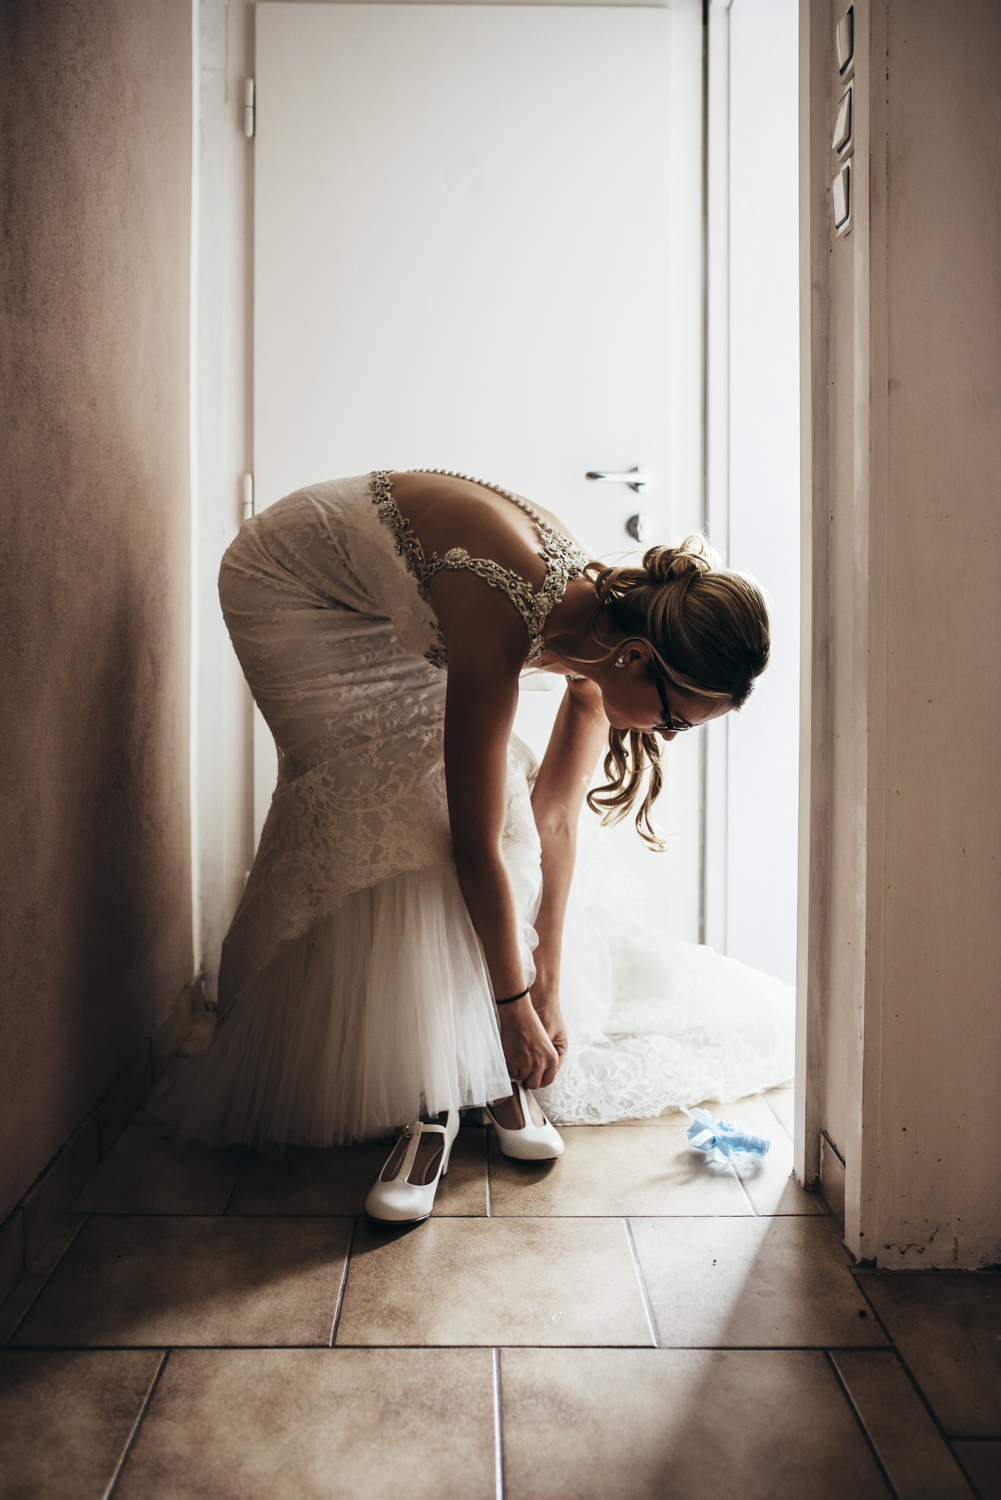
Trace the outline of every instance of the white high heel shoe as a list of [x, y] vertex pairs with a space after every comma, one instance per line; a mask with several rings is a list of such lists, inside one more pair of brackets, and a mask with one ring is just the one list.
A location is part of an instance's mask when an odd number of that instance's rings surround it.
[[501, 1152], [511, 1158], [528, 1161], [544, 1161], [558, 1159], [564, 1152], [565, 1144], [559, 1133], [543, 1114], [543, 1122], [540, 1126], [534, 1123], [525, 1089], [520, 1082], [512, 1081], [512, 1086], [520, 1107], [524, 1124], [520, 1129], [509, 1129], [499, 1124], [489, 1105], [485, 1106], [486, 1112], [496, 1132]]
[[419, 1223], [430, 1215], [440, 1179], [446, 1174], [451, 1151], [459, 1126], [459, 1110], [448, 1110], [444, 1123], [426, 1123], [418, 1119], [407, 1125], [396, 1143], [379, 1177], [366, 1198], [365, 1211], [374, 1219], [389, 1223]]

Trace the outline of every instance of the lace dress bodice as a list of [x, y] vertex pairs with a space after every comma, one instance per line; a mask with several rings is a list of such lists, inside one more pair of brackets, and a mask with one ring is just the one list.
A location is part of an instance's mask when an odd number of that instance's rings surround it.
[[[224, 949], [221, 1004], [239, 992], [282, 943], [296, 938], [337, 907], [348, 893], [451, 858], [443, 757], [446, 648], [428, 593], [429, 580], [443, 568], [468, 568], [505, 593], [526, 623], [526, 665], [539, 658], [547, 615], [588, 559], [520, 497], [498, 490], [534, 520], [548, 571], [539, 590], [489, 559], [473, 558], [461, 547], [425, 558], [420, 542], [396, 506], [388, 472], [317, 484], [289, 495], [247, 522], [225, 557], [219, 584], [228, 628], [254, 697], [277, 741], [279, 779], [248, 886]], [[536, 838], [522, 772], [512, 773], [508, 807], [508, 842]], [[509, 761], [519, 754], [512, 740]]]
[[[521, 576], [489, 559], [472, 557], [465, 548], [453, 547], [440, 557], [435, 552], [426, 557], [419, 541], [395, 503], [388, 471], [377, 471], [373, 476], [373, 498], [382, 519], [394, 535], [397, 554], [404, 558], [422, 599], [430, 605], [429, 584], [441, 570], [470, 571], [507, 596], [524, 620], [530, 643], [525, 665], [533, 665], [544, 652], [544, 627], [551, 609], [560, 601], [570, 580], [581, 575], [588, 560], [586, 554], [555, 528], [551, 527], [527, 500], [513, 492], [454, 471], [417, 470], [410, 473], [436, 474], [463, 479], [499, 494], [521, 509], [534, 523], [542, 544], [539, 555], [546, 563], [546, 576], [538, 592]], [[433, 666], [447, 666], [447, 648], [436, 622], [437, 645], [424, 653]]]

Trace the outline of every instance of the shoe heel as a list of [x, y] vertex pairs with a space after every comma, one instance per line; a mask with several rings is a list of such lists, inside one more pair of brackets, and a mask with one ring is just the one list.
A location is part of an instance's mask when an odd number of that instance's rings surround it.
[[450, 1162], [451, 1152], [458, 1134], [458, 1121], [456, 1124], [454, 1133], [449, 1136], [448, 1127], [450, 1123], [450, 1114], [446, 1116], [446, 1139], [440, 1176], [442, 1179], [447, 1173]]
[[450, 1140], [446, 1140], [446, 1143], [440, 1175], [443, 1178], [447, 1173], [450, 1162], [451, 1151], [454, 1144], [455, 1136]]

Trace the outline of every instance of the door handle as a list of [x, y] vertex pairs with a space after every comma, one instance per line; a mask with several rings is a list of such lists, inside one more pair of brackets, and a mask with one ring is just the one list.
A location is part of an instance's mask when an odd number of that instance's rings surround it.
[[652, 483], [652, 477], [647, 469], [635, 466], [632, 470], [623, 472], [601, 471], [588, 471], [585, 479], [593, 481], [616, 482], [625, 484], [636, 493], [642, 494], [644, 488]]

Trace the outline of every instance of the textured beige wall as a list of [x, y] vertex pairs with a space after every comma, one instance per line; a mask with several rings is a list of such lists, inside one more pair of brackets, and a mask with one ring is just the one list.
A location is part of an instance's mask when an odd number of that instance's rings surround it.
[[848, 236], [832, 238], [828, 192], [835, 165], [830, 142], [839, 87], [832, 57], [833, 28], [844, 0], [818, 0], [805, 11], [811, 30], [811, 137], [813, 422], [812, 507], [813, 680], [809, 908], [808, 1098], [801, 1150], [804, 1175], [813, 1176], [816, 1132], [825, 1127], [845, 1154], [845, 1239], [854, 1253], [895, 1269], [984, 1266], [1001, 1260], [1001, 1207], [994, 1165], [1001, 1150], [1001, 800], [998, 795], [998, 746], [1001, 739], [1001, 274], [1001, 184], [996, 146], [1001, 130], [1001, 8], [992, 0], [964, 0], [947, 8], [932, 0], [855, 0], [854, 227]]
[[977, 1264], [1001, 1259], [1001, 1204], [995, 1167], [1001, 1148], [1001, 842], [1001, 369], [1001, 9], [996, 0], [969, 0], [947, 7], [933, 0], [888, 6], [887, 318], [885, 625], [886, 722], [881, 876], [884, 889], [878, 1252], [888, 1264]]
[[0, 131], [3, 139], [0, 367], [3, 589], [0, 624], [3, 695], [0, 753], [4, 789], [0, 842], [3, 918], [0, 1014], [0, 1218], [11, 1207], [185, 983], [192, 971], [188, 774], [189, 598], [188, 356], [191, 126], [191, 8], [187, 0], [5, 0], [0, 9]]

